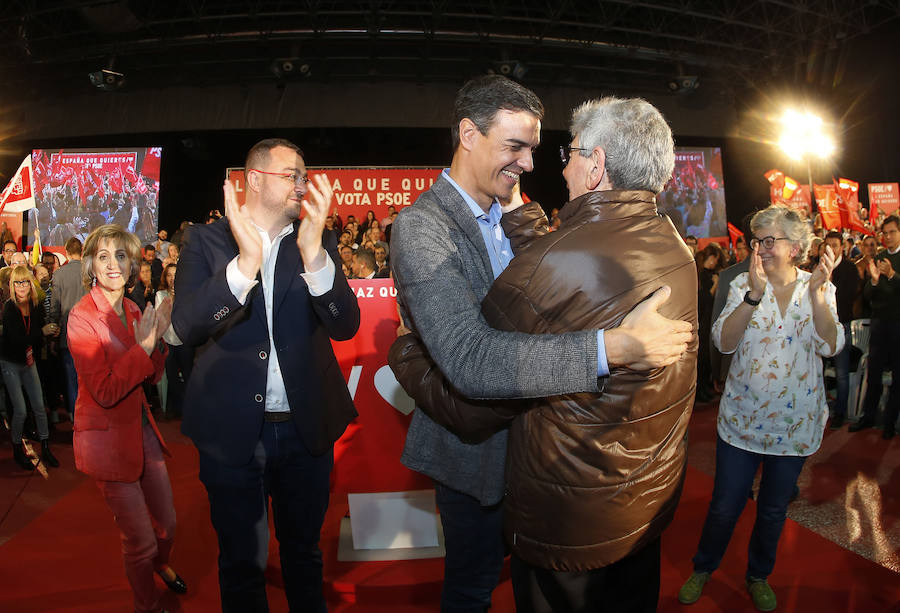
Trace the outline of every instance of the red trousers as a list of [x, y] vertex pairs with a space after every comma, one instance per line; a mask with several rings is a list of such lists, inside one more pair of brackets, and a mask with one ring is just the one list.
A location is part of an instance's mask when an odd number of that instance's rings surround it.
[[126, 574], [134, 594], [134, 605], [136, 613], [157, 613], [161, 612], [160, 597], [154, 578], [154, 572], [163, 570], [167, 566], [174, 539], [176, 520], [171, 486], [159, 441], [149, 425], [144, 425], [143, 433], [144, 470], [139, 481], [133, 482], [97, 481], [98, 486], [114, 516], [120, 531]]

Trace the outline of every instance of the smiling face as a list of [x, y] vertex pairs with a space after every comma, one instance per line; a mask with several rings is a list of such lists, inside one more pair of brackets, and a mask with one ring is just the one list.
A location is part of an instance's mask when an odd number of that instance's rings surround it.
[[[255, 173], [260, 179], [260, 201], [263, 207], [269, 214], [282, 216], [287, 223], [298, 218], [301, 210], [301, 201], [309, 189], [303, 180], [296, 183], [287, 176], [280, 176], [273, 174]], [[302, 157], [295, 150], [282, 146], [278, 146], [270, 150], [268, 163], [261, 169], [267, 172], [288, 174], [293, 173], [299, 177], [307, 177], [307, 171]]]
[[23, 303], [30, 301], [31, 293], [33, 289], [31, 281], [28, 279], [20, 279], [12, 282], [16, 302]]
[[460, 122], [461, 145], [471, 153], [470, 164], [466, 164], [469, 172], [464, 188], [482, 208], [489, 207], [495, 198], [509, 198], [514, 187], [523, 173], [533, 171], [533, 150], [540, 142], [540, 131], [541, 123], [537, 116], [527, 111], [510, 111], [500, 109], [495, 115], [487, 134], [482, 134], [467, 118]]
[[107, 293], [117, 293], [123, 291], [131, 270], [131, 264], [124, 246], [110, 239], [103, 239], [99, 243], [97, 252], [93, 259], [93, 273], [98, 285]]
[[766, 248], [761, 241], [757, 247], [762, 262], [763, 268], [767, 273], [774, 272], [783, 272], [793, 267], [793, 259], [797, 254], [799, 247], [786, 237], [786, 233], [775, 225], [758, 228], [754, 236], [761, 240], [770, 236], [780, 240], [776, 240], [771, 248]]

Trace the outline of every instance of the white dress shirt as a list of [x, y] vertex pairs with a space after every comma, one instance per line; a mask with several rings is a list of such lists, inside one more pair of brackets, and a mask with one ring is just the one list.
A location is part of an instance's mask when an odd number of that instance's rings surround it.
[[[268, 353], [268, 363], [265, 405], [265, 412], [289, 412], [290, 408], [278, 359], [272, 340], [273, 332], [273, 302], [275, 269], [279, 247], [283, 238], [292, 232], [293, 224], [286, 225], [274, 239], [270, 240], [267, 232], [253, 224], [260, 236], [262, 245], [262, 262], [260, 270], [270, 345]], [[319, 271], [300, 273], [312, 296], [318, 296], [332, 290], [335, 267], [333, 260], [327, 256], [325, 266]], [[230, 291], [243, 306], [251, 289], [259, 283], [256, 279], [247, 279], [237, 267], [237, 255], [226, 267], [226, 278]]]

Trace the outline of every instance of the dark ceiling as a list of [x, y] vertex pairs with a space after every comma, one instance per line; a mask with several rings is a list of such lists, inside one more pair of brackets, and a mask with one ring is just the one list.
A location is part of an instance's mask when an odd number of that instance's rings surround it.
[[87, 74], [105, 68], [124, 74], [124, 87], [132, 91], [171, 85], [206, 85], [308, 79], [333, 83], [369, 81], [459, 82], [475, 73], [495, 71], [534, 86], [571, 85], [664, 94], [672, 87], [717, 92], [735, 99], [745, 88], [787, 84], [830, 87], [841, 78], [847, 55], [857, 38], [900, 16], [899, 2], [873, 0], [789, 1], [767, 0], [677, 0], [666, 2], [593, 1], [389, 2], [179, 0], [167, 2], [144, 0], [7, 0], [0, 21], [0, 68], [5, 90], [30, 99], [74, 93], [91, 87]]

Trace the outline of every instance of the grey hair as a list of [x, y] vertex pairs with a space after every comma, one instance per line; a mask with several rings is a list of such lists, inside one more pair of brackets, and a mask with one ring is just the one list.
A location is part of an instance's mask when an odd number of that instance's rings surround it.
[[808, 223], [799, 216], [794, 210], [781, 206], [770, 206], [755, 213], [750, 221], [751, 232], [755, 235], [759, 229], [772, 226], [780, 229], [793, 244], [798, 247], [797, 254], [791, 259], [796, 266], [806, 262], [808, 252], [813, 236]]
[[638, 98], [624, 99], [610, 96], [584, 102], [573, 111], [570, 130], [572, 137], [578, 138], [580, 147], [588, 151], [577, 152], [587, 158], [595, 147], [603, 148], [606, 156], [606, 171], [615, 189], [630, 190], [646, 190], [658, 194], [672, 176], [675, 161], [674, 142], [670, 127], [658, 109], [645, 100]]

